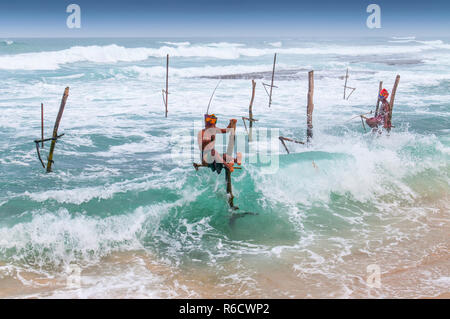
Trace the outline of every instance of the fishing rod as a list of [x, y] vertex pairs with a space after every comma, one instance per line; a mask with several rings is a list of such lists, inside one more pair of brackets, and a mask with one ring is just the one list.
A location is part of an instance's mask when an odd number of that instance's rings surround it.
[[351, 118], [351, 119], [344, 122], [345, 123], [349, 122], [356, 118], [364, 116], [370, 114], [372, 114], [372, 111], [369, 112], [357, 115]]
[[223, 79], [220, 79], [217, 84], [213, 92], [212, 93], [211, 97], [210, 97], [208, 105], [206, 114], [209, 114], [209, 110], [210, 106], [211, 103], [215, 93], [222, 80]]

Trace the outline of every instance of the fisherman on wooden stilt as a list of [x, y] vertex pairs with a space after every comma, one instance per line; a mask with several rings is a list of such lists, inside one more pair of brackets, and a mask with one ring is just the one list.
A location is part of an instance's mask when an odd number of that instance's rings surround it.
[[380, 133], [379, 127], [382, 126], [388, 133], [394, 127], [391, 122], [396, 93], [399, 83], [400, 79], [400, 75], [397, 75], [392, 91], [391, 97], [389, 102], [386, 100], [389, 96], [389, 92], [385, 89], [382, 88], [383, 82], [380, 82], [379, 89], [377, 104], [374, 117], [368, 118], [363, 115], [360, 115], [364, 128], [364, 122], [362, 121], [364, 118], [368, 126], [372, 128], [372, 133], [377, 131]]
[[[226, 189], [228, 198], [228, 204], [232, 210], [237, 210], [240, 208], [234, 205], [234, 197], [232, 189], [231, 173], [236, 169], [241, 169], [241, 167], [234, 167], [234, 164], [241, 165], [242, 159], [242, 155], [239, 151], [234, 158], [233, 156], [235, 140], [235, 134], [237, 119], [231, 119], [227, 128], [223, 129], [216, 127], [217, 117], [213, 114], [205, 114], [205, 128], [198, 133], [198, 143], [201, 155], [201, 164], [193, 163], [193, 165], [196, 170], [200, 167], [207, 167], [218, 174], [220, 174], [223, 168], [225, 171], [225, 177], [227, 185]], [[226, 154], [221, 154], [215, 150], [216, 134], [224, 134], [228, 132], [230, 133]]]
[[231, 172], [233, 172], [235, 163], [241, 166], [242, 157], [242, 153], [237, 153], [237, 157], [234, 158], [228, 154], [221, 154], [215, 150], [216, 134], [224, 134], [231, 130], [235, 130], [237, 121], [236, 119], [231, 119], [228, 126], [224, 129], [216, 127], [217, 117], [213, 114], [205, 114], [205, 128], [198, 133], [198, 143], [201, 154], [202, 165], [211, 168], [212, 171], [220, 174], [223, 168], [225, 168]]
[[382, 89], [380, 93], [379, 94], [379, 100], [381, 103], [381, 107], [378, 111], [378, 113], [376, 116], [369, 118], [365, 118], [367, 125], [376, 131], [381, 124], [385, 129], [390, 129], [392, 125], [391, 124], [389, 117], [390, 109], [390, 105], [387, 99], [389, 95], [388, 91], [386, 89]]

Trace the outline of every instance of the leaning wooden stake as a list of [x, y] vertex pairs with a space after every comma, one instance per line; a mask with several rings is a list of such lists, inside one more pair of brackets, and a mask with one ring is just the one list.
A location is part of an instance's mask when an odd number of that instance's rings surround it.
[[167, 54], [166, 59], [166, 88], [162, 90], [163, 94], [163, 101], [165, 105], [165, 116], [167, 119], [168, 109], [168, 93], [169, 95], [168, 88], [168, 82], [169, 64], [169, 54]]
[[41, 103], [41, 136], [42, 142], [41, 147], [44, 148], [44, 116], [43, 103]]
[[378, 115], [380, 102], [380, 95], [383, 85], [383, 81], [380, 81], [379, 85], [379, 89], [378, 93], [377, 102], [375, 113], [375, 118]]
[[55, 123], [49, 154], [48, 159], [47, 168], [47, 172], [51, 172], [52, 171], [53, 155], [57, 139], [58, 139], [58, 130], [65, 106], [69, 93], [69, 87], [66, 87], [61, 101], [60, 107]]
[[[270, 85], [265, 83], [262, 83], [263, 86], [266, 92], [269, 97], [269, 107], [271, 107], [272, 97], [272, 91], [275, 86], [274, 85], [274, 75], [275, 71], [276, 59], [277, 54], [275, 52], [274, 57], [273, 68], [272, 72], [271, 83]], [[268, 92], [266, 88], [268, 86], [270, 86], [270, 92]]]
[[252, 140], [252, 133], [253, 121], [254, 123], [252, 108], [255, 96], [255, 91], [256, 83], [253, 79], [252, 82], [252, 95], [251, 100], [249, 106], [249, 133], [248, 138], [250, 143]]
[[[391, 95], [390, 104], [390, 108], [389, 112], [388, 123], [393, 123], [391, 122], [392, 118], [392, 114], [395, 100], [396, 90], [397, 90], [400, 79], [400, 75], [397, 75], [396, 78], [392, 91]], [[390, 127], [389, 126], [388, 131], [390, 131]]]
[[[356, 89], [356, 88], [348, 86], [347, 87], [347, 82], [349, 77], [348, 72], [348, 67], [347, 69], [345, 78], [344, 91], [344, 100], [349, 100], [350, 97]], [[346, 94], [346, 90], [347, 88], [352, 90], [351, 91], [350, 93], [347, 97]]]
[[314, 71], [310, 71], [308, 75], [309, 81], [308, 96], [307, 94], [308, 99], [307, 110], [307, 143], [308, 141], [309, 143], [313, 136], [313, 132], [312, 117], [314, 106], [313, 100], [314, 90]]
[[364, 117], [362, 116], [360, 116], [362, 125], [363, 127], [365, 132], [367, 132], [364, 122]]
[[273, 68], [271, 82], [270, 90], [269, 101], [269, 107], [271, 106], [272, 98], [272, 93], [274, 81], [274, 77], [276, 61], [276, 54], [275, 52], [274, 57]]
[[286, 145], [285, 142], [286, 141], [292, 142], [298, 144], [305, 144], [304, 142], [295, 140], [281, 136], [280, 135], [279, 139], [284, 147], [288, 154], [290, 153], [289, 150]]

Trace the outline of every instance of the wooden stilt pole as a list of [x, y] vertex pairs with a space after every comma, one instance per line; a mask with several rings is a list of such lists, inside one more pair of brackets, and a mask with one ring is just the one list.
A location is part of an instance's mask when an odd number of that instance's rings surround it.
[[227, 162], [234, 162], [234, 158], [233, 153], [234, 155], [235, 136], [236, 126], [232, 127], [231, 127], [229, 131], [230, 132], [226, 155]]
[[253, 120], [254, 122], [252, 108], [255, 96], [255, 91], [256, 83], [253, 79], [252, 82], [252, 95], [251, 100], [249, 106], [249, 128], [248, 139], [250, 143], [252, 140], [252, 134]]
[[276, 59], [277, 54], [275, 52], [274, 57], [273, 68], [271, 82], [269, 98], [269, 107], [271, 107], [272, 97], [272, 93], [274, 81], [274, 75], [275, 71]]
[[379, 98], [383, 85], [383, 81], [380, 81], [379, 85], [379, 89], [378, 93], [377, 102], [375, 113], [375, 118], [378, 115], [380, 102], [380, 96]]
[[69, 93], [69, 87], [66, 87], [61, 101], [60, 107], [55, 123], [49, 154], [48, 159], [47, 168], [47, 172], [51, 172], [53, 170], [51, 169], [53, 162], [53, 155], [56, 143], [58, 136], [58, 130], [65, 106]]
[[285, 140], [284, 138], [280, 136], [279, 138], [287, 153], [288, 154], [290, 154], [289, 149], [288, 150], [286, 143], [285, 145]]
[[41, 136], [42, 142], [41, 147], [44, 148], [44, 114], [43, 103], [41, 103]]
[[234, 205], [234, 196], [232, 190], [231, 174], [230, 170], [226, 169], [225, 168], [226, 176], [225, 174], [227, 185], [227, 190], [228, 202], [229, 206], [233, 209], [239, 209], [235, 206]]
[[168, 82], [169, 64], [169, 54], [167, 54], [166, 61], [166, 81], [165, 98], [165, 116], [167, 119], [168, 109]]
[[364, 122], [364, 117], [363, 116], [359, 117], [361, 118], [362, 125], [364, 129], [365, 132], [367, 132]]
[[[396, 78], [391, 94], [390, 105], [389, 115], [388, 119], [388, 123], [391, 123], [392, 118], [392, 114], [395, 100], [396, 90], [397, 90], [400, 79], [400, 75], [397, 75]], [[388, 128], [388, 131], [390, 131], [390, 128]]]
[[304, 142], [292, 139], [281, 136], [278, 138], [281, 140], [292, 142], [298, 144], [304, 144], [302, 145], [306, 144]]
[[344, 90], [344, 94], [343, 98], [345, 101], [346, 97], [346, 90], [347, 86], [348, 74], [348, 69], [347, 67], [345, 79]]
[[279, 136], [279, 139], [283, 145], [289, 155], [289, 152], [290, 154], [289, 150], [286, 145], [285, 142], [286, 141], [292, 142], [298, 144], [305, 144], [304, 142], [295, 140], [293, 139], [288, 138], [281, 136]]
[[[234, 152], [235, 138], [236, 124], [234, 124], [229, 131], [230, 133], [229, 139], [227, 147], [227, 154], [226, 158], [227, 162], [231, 162], [234, 163], [234, 155], [233, 157]], [[225, 168], [226, 173], [225, 178], [226, 176], [227, 188], [228, 202], [230, 207], [235, 210], [239, 208], [234, 206], [234, 197], [232, 191], [231, 173], [229, 169]]]
[[307, 115], [307, 143], [308, 141], [309, 143], [313, 136], [313, 132], [312, 117], [314, 106], [313, 100], [314, 90], [314, 71], [310, 71], [308, 74], [309, 82], [308, 94]]
[[250, 120], [246, 117], [242, 117], [243, 122], [245, 129], [248, 135], [247, 125], [246, 124], [246, 120]]
[[348, 96], [347, 95], [347, 100], [349, 100], [349, 99], [352, 94], [356, 89], [357, 88], [350, 87], [348, 86], [346, 87], [352, 90]]
[[242, 117], [243, 122], [245, 129], [248, 135], [249, 132], [247, 128], [246, 120], [247, 122], [248, 120], [250, 124], [250, 122], [255, 122], [259, 120], [253, 119], [252, 121], [247, 117]]

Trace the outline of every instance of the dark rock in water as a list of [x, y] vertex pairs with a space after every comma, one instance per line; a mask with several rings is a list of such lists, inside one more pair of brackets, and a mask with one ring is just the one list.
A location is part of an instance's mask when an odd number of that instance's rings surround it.
[[400, 56], [390, 55], [391, 56], [381, 58], [379, 55], [374, 55], [372, 56], [360, 56], [348, 58], [349, 57], [342, 57], [341, 60], [349, 60], [350, 63], [359, 63], [363, 62], [368, 63], [376, 63], [390, 65], [406, 65], [423, 64], [423, 61], [419, 59], [411, 59]]
[[407, 65], [418, 64], [422, 64], [423, 62], [422, 60], [410, 59], [406, 59], [404, 60], [389, 60], [379, 61], [375, 61], [375, 63], [384, 63], [390, 65]]
[[[246, 80], [257, 79], [263, 80], [267, 83], [270, 83], [272, 75], [272, 70], [268, 71], [258, 72], [242, 73], [238, 73], [234, 74], [222, 75], [200, 76], [199, 78], [212, 79], [238, 79], [236, 80], [242, 79]], [[276, 70], [274, 78], [274, 82], [281, 81], [304, 80], [308, 80], [308, 73], [310, 69], [303, 69], [286, 69]], [[315, 73], [315, 79], [334, 78], [343, 79], [346, 74], [342, 75], [342, 72], [338, 70], [317, 70]], [[352, 71], [353, 76], [354, 74], [362, 75], [375, 74], [375, 72], [371, 71]]]
[[[243, 79], [247, 80], [256, 79], [260, 79], [271, 80], [272, 74], [272, 70], [269, 71], [242, 73], [223, 75], [201, 76], [200, 78], [215, 79]], [[280, 70], [276, 70], [275, 73], [274, 80], [280, 81], [287, 80], [293, 80], [300, 79], [308, 77], [307, 76], [308, 69], [282, 69]]]

